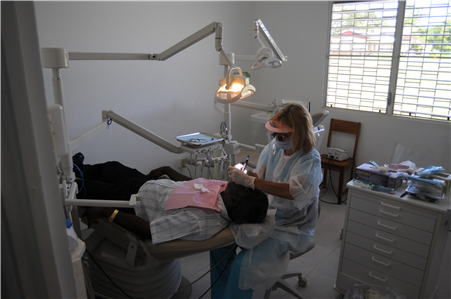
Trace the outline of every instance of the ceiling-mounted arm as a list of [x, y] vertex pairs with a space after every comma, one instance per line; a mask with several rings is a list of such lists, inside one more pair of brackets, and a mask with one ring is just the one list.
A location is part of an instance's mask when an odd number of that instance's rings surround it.
[[263, 36], [269, 45], [270, 47], [274, 52], [277, 57], [283, 62], [287, 61], [287, 57], [283, 55], [283, 54], [268, 31], [263, 23], [260, 19], [258, 19], [254, 21], [254, 37], [258, 39], [260, 32], [263, 33]]
[[213, 22], [183, 40], [159, 54], [155, 54], [152, 60], [161, 60], [163, 61], [171, 57], [189, 47], [197, 42], [214, 33], [216, 33], [215, 38], [215, 46], [216, 50], [221, 52], [221, 53], [228, 61], [232, 66], [233, 64], [224, 52], [222, 48], [223, 44], [222, 29], [222, 24], [218, 22]]
[[[233, 63], [225, 53], [223, 49], [222, 24], [218, 22], [213, 22], [191, 35], [159, 54], [147, 54], [109, 53], [79, 52], [68, 52], [68, 60], [151, 60], [164, 61], [203, 39], [216, 32], [215, 39], [215, 47], [221, 54], [230, 66], [233, 66]], [[54, 66], [47, 66], [45, 62], [47, 60], [43, 58], [43, 67], [52, 67]], [[61, 67], [67, 67], [66, 65]], [[50, 49], [45, 48], [46, 50]]]

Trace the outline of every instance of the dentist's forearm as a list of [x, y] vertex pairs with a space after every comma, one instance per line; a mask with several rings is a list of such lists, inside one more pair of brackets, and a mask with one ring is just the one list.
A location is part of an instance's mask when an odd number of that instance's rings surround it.
[[290, 200], [294, 200], [294, 197], [290, 194], [289, 189], [289, 184], [287, 183], [276, 183], [257, 178], [256, 178], [254, 182], [254, 185], [255, 189], [258, 189], [266, 193], [268, 193], [275, 196], [285, 198]]

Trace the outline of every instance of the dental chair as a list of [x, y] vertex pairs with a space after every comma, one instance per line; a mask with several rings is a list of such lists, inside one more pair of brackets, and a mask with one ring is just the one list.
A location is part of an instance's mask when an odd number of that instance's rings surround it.
[[[189, 298], [191, 293], [191, 286], [189, 281], [181, 275], [180, 258], [230, 245], [235, 241], [229, 226], [210, 239], [202, 241], [194, 241], [176, 240], [155, 245], [149, 240], [142, 239], [121, 227], [102, 218], [91, 227], [95, 230], [85, 241], [90, 258], [89, 265], [90, 279], [97, 297], [104, 298], [168, 298], [175, 292], [172, 298]], [[86, 208], [79, 207], [79, 215], [83, 215]], [[81, 218], [82, 222], [87, 224], [87, 219]], [[105, 275], [104, 270], [106, 272], [113, 282]]]
[[315, 128], [319, 126], [325, 118], [329, 115], [329, 111], [328, 110], [324, 110], [324, 111], [319, 112], [311, 115], [312, 119], [313, 127]]
[[[170, 298], [189, 298], [191, 291], [191, 286], [188, 280], [181, 276], [180, 258], [223, 247], [235, 243], [234, 236], [229, 226], [208, 240], [200, 241], [194, 241], [176, 240], [154, 245], [150, 239], [145, 239], [140, 238], [116, 224], [102, 218], [92, 225], [94, 231], [85, 241], [89, 255], [90, 277], [97, 297], [103, 298]], [[273, 286], [266, 290], [264, 299], [268, 299], [272, 291], [281, 288], [296, 297], [302, 299], [300, 293], [293, 287], [288, 284], [283, 280], [291, 277], [298, 276], [298, 286], [306, 287], [307, 281], [300, 273], [285, 273]], [[313, 249], [315, 245], [314, 240], [304, 252], [291, 254], [290, 260], [298, 257]], [[83, 215], [87, 208], [78, 207], [78, 215]], [[105, 276], [104, 270], [114, 279], [114, 284]], [[120, 289], [126, 293], [125, 297], [118, 290]], [[322, 208], [318, 205], [318, 217]], [[82, 222], [87, 224], [87, 219], [81, 218]]]
[[[102, 298], [171, 298], [175, 299], [189, 298], [191, 294], [191, 286], [189, 281], [181, 275], [180, 258], [219, 248], [236, 243], [231, 229], [227, 227], [210, 239], [202, 241], [194, 241], [176, 240], [154, 245], [150, 239], [145, 240], [140, 238], [116, 224], [101, 218], [97, 223], [91, 225], [94, 231], [86, 240], [87, 251], [90, 257], [89, 264], [90, 279], [97, 297]], [[264, 298], [269, 299], [271, 292], [280, 288], [298, 298], [302, 299], [301, 294], [292, 286], [287, 283], [285, 279], [298, 276], [298, 286], [305, 287], [308, 282], [301, 272], [287, 272], [271, 287], [266, 290]], [[290, 260], [305, 254], [315, 247], [314, 240], [304, 252], [291, 254]], [[87, 208], [79, 207], [79, 215], [83, 215]], [[106, 277], [105, 272], [113, 279], [113, 283]], [[87, 224], [87, 220], [82, 217], [82, 222]], [[319, 204], [318, 209], [319, 216], [321, 208]], [[119, 288], [124, 291], [126, 295], [120, 292]], [[104, 270], [99, 270], [101, 266]]]

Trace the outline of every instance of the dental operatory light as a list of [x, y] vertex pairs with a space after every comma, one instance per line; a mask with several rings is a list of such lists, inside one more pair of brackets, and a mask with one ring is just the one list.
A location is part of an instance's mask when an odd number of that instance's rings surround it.
[[[261, 46], [255, 55], [234, 55], [234, 53], [229, 53], [220, 57], [220, 64], [225, 66], [225, 74], [226, 78], [220, 80], [220, 87], [216, 93], [215, 100], [217, 103], [226, 104], [232, 103], [255, 94], [255, 87], [249, 84], [249, 79], [242, 75], [241, 69], [234, 67], [235, 58], [238, 60], [249, 60], [253, 61], [252, 70], [257, 70], [264, 67], [277, 68], [281, 66], [283, 61], [287, 61], [287, 57], [283, 55], [272, 37], [260, 19], [254, 20], [254, 38], [257, 39]], [[238, 70], [241, 75], [230, 75], [233, 70]], [[267, 44], [267, 45], [263, 42], [260, 36], [264, 38]], [[231, 58], [227, 60], [222, 59], [225, 57]], [[240, 84], [236, 86], [235, 84]]]
[[[265, 111], [273, 111], [274, 107], [253, 102], [238, 100], [254, 95], [256, 91], [255, 87], [249, 84], [249, 79], [243, 76], [241, 70], [235, 67], [235, 61], [253, 61], [252, 70], [257, 70], [265, 67], [276, 68], [281, 66], [283, 62], [287, 62], [287, 57], [283, 54], [261, 20], [259, 18], [253, 22], [254, 28], [254, 36], [261, 45], [256, 54], [252, 55], [236, 55], [233, 53], [226, 53], [222, 50], [219, 61], [219, 64], [224, 66], [224, 79], [220, 80], [220, 86], [215, 95], [215, 109], [224, 115], [224, 122], [228, 128], [228, 133], [224, 137], [224, 141], [232, 140], [231, 105], [240, 107]], [[231, 71], [235, 69], [239, 71], [240, 75], [231, 76]], [[240, 81], [241, 85], [239, 88], [232, 87], [232, 84]]]
[[[256, 89], [253, 85], [249, 84], [249, 78], [243, 75], [242, 70], [238, 67], [234, 67], [228, 72], [226, 78], [219, 80], [220, 86], [216, 93], [216, 97], [215, 98], [217, 102], [225, 104], [234, 102], [238, 100], [243, 99], [252, 95], [255, 94]], [[236, 71], [234, 70], [238, 71], [239, 75], [231, 75], [232, 71]]]
[[[279, 59], [275, 57], [273, 52], [270, 48], [262, 46], [257, 52], [256, 57], [256, 62], [251, 66], [252, 70], [258, 70], [263, 67], [267, 67], [276, 68], [280, 67], [282, 65], [282, 61]], [[260, 39], [258, 39], [260, 42], [261, 43]]]
[[[283, 55], [277, 45], [260, 19], [254, 21], [254, 36], [258, 41], [262, 47], [257, 51], [256, 58], [256, 62], [252, 66], [252, 70], [257, 70], [263, 67], [277, 68], [281, 66], [283, 61], [286, 61], [287, 57]], [[260, 38], [260, 29], [265, 39], [268, 43], [269, 47], [264, 44]]]

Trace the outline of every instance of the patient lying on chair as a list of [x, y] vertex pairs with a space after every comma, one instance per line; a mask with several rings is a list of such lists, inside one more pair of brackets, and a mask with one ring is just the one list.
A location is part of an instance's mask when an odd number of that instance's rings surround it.
[[[100, 218], [104, 217], [143, 238], [147, 239], [151, 238], [154, 244], [170, 241], [176, 239], [199, 241], [209, 239], [226, 227], [232, 221], [238, 224], [249, 223], [260, 223], [265, 219], [268, 207], [268, 200], [266, 194], [258, 190], [253, 190], [231, 182], [201, 179], [194, 180], [179, 173], [169, 167], [163, 167], [156, 169], [145, 175], [137, 170], [125, 166], [118, 162], [109, 162], [92, 165], [84, 165], [82, 160], [76, 158], [78, 153], [74, 158], [76, 181], [80, 189], [76, 198], [119, 200], [128, 200], [132, 194], [138, 194], [139, 205], [133, 209], [124, 210], [105, 207], [91, 207], [82, 215], [88, 219], [89, 227]], [[171, 179], [155, 179], [165, 174]]]

